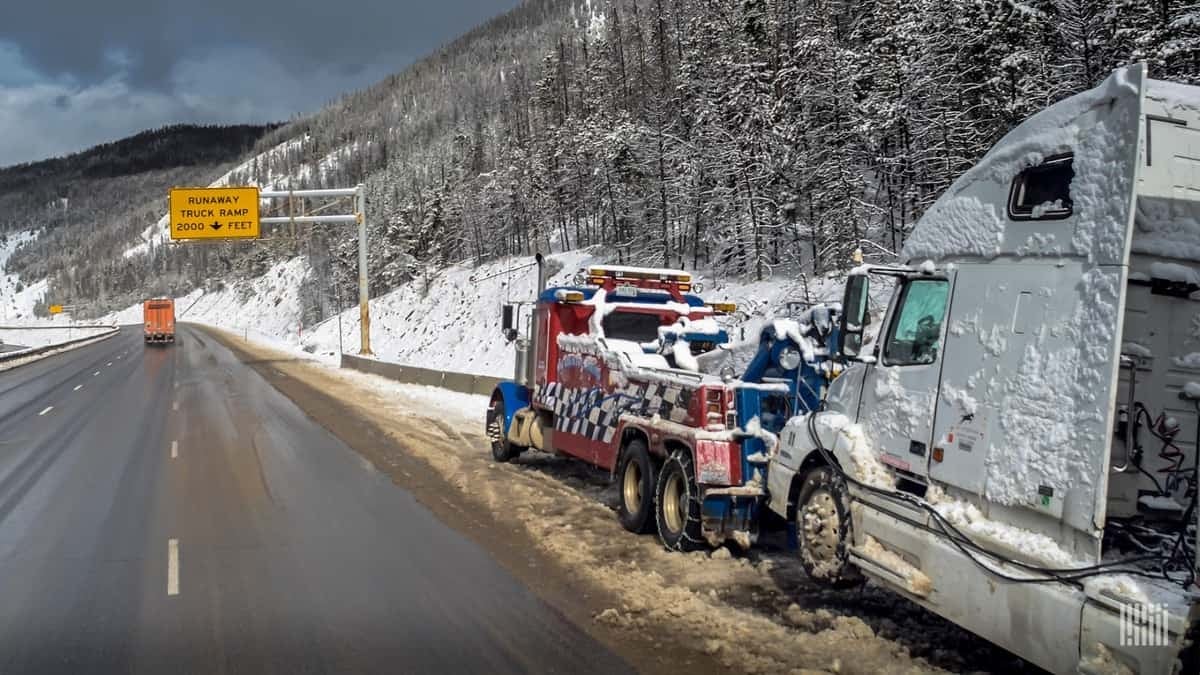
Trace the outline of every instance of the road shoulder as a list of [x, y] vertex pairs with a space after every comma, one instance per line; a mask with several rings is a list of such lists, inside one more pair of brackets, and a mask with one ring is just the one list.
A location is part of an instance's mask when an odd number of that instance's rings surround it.
[[551, 607], [626, 660], [641, 673], [686, 671], [697, 675], [731, 672], [709, 655], [648, 632], [635, 633], [595, 619], [619, 600], [603, 589], [587, 583], [552, 556], [546, 555], [528, 529], [513, 520], [514, 504], [497, 513], [483, 507], [413, 450], [418, 444], [427, 448], [466, 443], [479, 444], [482, 438], [470, 439], [442, 424], [392, 426], [331, 392], [344, 391], [347, 386], [322, 366], [206, 326], [194, 326], [221, 343], [311, 417], [410, 493], [442, 521], [484, 548], [499, 563]]

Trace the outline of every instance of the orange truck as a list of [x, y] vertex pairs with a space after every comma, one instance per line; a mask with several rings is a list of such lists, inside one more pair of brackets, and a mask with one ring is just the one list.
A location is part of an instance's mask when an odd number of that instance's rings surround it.
[[157, 298], [144, 301], [144, 339], [146, 343], [175, 342], [175, 320], [174, 301], [169, 298]]

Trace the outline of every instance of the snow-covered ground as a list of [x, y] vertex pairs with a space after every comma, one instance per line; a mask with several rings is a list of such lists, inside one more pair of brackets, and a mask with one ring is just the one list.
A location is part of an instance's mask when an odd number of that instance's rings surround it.
[[[410, 282], [370, 302], [372, 348], [378, 359], [401, 364], [482, 375], [505, 376], [514, 370], [514, 349], [500, 334], [501, 305], [534, 298], [537, 274], [531, 257], [506, 259], [477, 266], [455, 265]], [[209, 293], [198, 291], [176, 300], [179, 320], [222, 327], [290, 351], [300, 350], [328, 360], [337, 355], [339, 347], [339, 321], [337, 315], [312, 326], [302, 326], [299, 287], [309, 270], [303, 257], [275, 264], [265, 275]], [[747, 326], [745, 338], [753, 340], [756, 323], [771, 309], [784, 309], [788, 301], [804, 300], [806, 285], [812, 300], [841, 300], [841, 281], [823, 278], [806, 283], [802, 278], [777, 278], [756, 283], [699, 276], [706, 300], [736, 302], [744, 312], [728, 323]], [[551, 285], [568, 284], [586, 266], [604, 261], [588, 251], [574, 251], [551, 256]], [[340, 344], [348, 354], [359, 351], [359, 308], [351, 304], [340, 316]], [[103, 319], [125, 324], [141, 322], [141, 307], [137, 304]]]
[[35, 317], [34, 306], [43, 300], [47, 290], [47, 283], [44, 279], [29, 285], [22, 284], [16, 274], [10, 274], [7, 269], [8, 260], [20, 246], [37, 238], [38, 232], [32, 229], [8, 234], [0, 245], [0, 351], [16, 351], [22, 348], [37, 348], [67, 342], [81, 337], [103, 334], [107, 329], [94, 327], [97, 322], [87, 322], [87, 327], [76, 326], [69, 315], [61, 314], [49, 317]]

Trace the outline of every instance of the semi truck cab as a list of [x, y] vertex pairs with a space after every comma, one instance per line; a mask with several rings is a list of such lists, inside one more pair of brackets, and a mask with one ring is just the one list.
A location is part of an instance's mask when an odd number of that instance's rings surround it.
[[1197, 547], [1197, 442], [1200, 424], [1200, 127], [1200, 88], [1150, 80], [1140, 65], [1116, 71], [1099, 87], [1051, 106], [1014, 129], [928, 209], [906, 242], [899, 265], [858, 267], [847, 278], [839, 353], [846, 369], [832, 384], [820, 411], [790, 420], [769, 470], [770, 508], [796, 525], [801, 562], [812, 577], [833, 586], [853, 585], [866, 577], [1054, 673], [1200, 673]]

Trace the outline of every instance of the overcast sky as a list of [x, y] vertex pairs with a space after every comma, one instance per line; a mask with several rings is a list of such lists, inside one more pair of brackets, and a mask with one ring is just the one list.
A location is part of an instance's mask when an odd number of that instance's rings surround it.
[[519, 4], [519, 0], [38, 0], [28, 2], [0, 0], [5, 5], [0, 15], [0, 166], [65, 154], [157, 126], [179, 122], [231, 123], [285, 120], [296, 113], [311, 112], [342, 93], [371, 84], [396, 71], [476, 25]]

